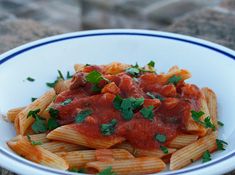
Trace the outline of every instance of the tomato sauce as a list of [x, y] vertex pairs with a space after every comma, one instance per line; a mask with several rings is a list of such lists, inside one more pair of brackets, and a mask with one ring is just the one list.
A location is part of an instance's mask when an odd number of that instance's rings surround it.
[[[62, 125], [73, 123], [75, 123], [76, 116], [83, 110], [90, 110], [93, 112], [82, 122], [74, 125], [77, 131], [92, 138], [110, 138], [118, 136], [122, 136], [131, 144], [136, 148], [149, 149], [159, 148], [161, 144], [165, 146], [176, 136], [181, 133], [185, 133], [185, 126], [187, 121], [190, 116], [192, 110], [199, 110], [201, 93], [199, 89], [196, 85], [187, 84], [182, 82], [176, 85], [164, 82], [162, 76], [155, 73], [144, 73], [136, 78], [124, 72], [114, 75], [101, 75], [110, 81], [108, 82], [101, 81], [96, 86], [101, 89], [105, 88], [105, 92], [93, 92], [92, 90], [93, 84], [85, 81], [85, 76], [90, 72], [94, 70], [98, 71], [102, 73], [102, 67], [94, 66], [87, 66], [83, 73], [79, 72], [74, 75], [70, 89], [59, 94], [55, 100], [54, 108], [59, 111], [58, 122]], [[144, 98], [144, 103], [141, 107], [134, 110], [133, 118], [129, 120], [125, 120], [121, 111], [115, 108], [113, 102], [117, 94], [118, 92], [123, 99], [132, 97], [135, 98]], [[114, 132], [109, 135], [103, 135], [101, 131], [101, 125], [109, 123], [114, 119], [118, 122], [114, 127]], [[141, 113], [141, 108], [153, 106], [153, 119], [150, 120], [143, 117]], [[156, 134], [162, 134], [166, 136], [166, 141], [163, 143], [158, 142], [155, 138]], [[152, 98], [147, 94], [150, 93], [157, 97], [161, 97], [161, 100]], [[66, 99], [71, 99], [70, 103], [65, 105], [61, 105]], [[107, 90], [107, 88], [112, 88], [116, 88], [114, 89]], [[115, 91], [117, 93], [111, 93]]]

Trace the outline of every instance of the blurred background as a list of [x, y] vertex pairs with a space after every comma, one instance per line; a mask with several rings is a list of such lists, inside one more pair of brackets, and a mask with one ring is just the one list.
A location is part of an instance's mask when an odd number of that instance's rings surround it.
[[231, 48], [235, 49], [235, 0], [0, 0], [0, 53], [8, 50], [24, 43], [44, 37], [62, 33], [84, 30], [106, 28], [136, 28], [168, 31], [190, 35], [216, 42]]
[[[0, 54], [22, 44], [45, 37], [63, 33], [85, 30], [108, 28], [132, 28], [147, 29], [167, 31], [194, 36], [215, 42], [226, 46], [235, 50], [235, 0], [0, 0]], [[0, 167], [0, 175], [12, 175], [14, 174]], [[230, 173], [231, 175], [235, 173]]]

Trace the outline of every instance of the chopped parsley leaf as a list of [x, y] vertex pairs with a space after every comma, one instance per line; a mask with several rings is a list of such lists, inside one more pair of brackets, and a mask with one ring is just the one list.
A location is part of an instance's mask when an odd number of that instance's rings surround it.
[[205, 151], [202, 157], [202, 161], [203, 163], [207, 162], [211, 160], [211, 156], [209, 151], [207, 151], [209, 150]]
[[38, 141], [34, 141], [30, 139], [32, 138], [28, 135], [27, 134], [27, 138], [29, 142], [33, 145], [42, 145], [42, 142]]
[[150, 107], [142, 108], [140, 111], [140, 112], [144, 118], [151, 120], [153, 120], [154, 114], [153, 112], [154, 106], [148, 106]]
[[31, 116], [34, 118], [37, 116], [40, 111], [40, 109], [34, 109], [36, 110], [32, 110], [28, 112], [27, 118]]
[[112, 167], [111, 166], [103, 170], [99, 173], [96, 175], [116, 175], [116, 173], [112, 172]]
[[59, 78], [63, 80], [65, 80], [63, 75], [61, 71], [59, 70], [57, 70], [59, 75]]
[[111, 135], [114, 133], [116, 124], [117, 124], [117, 120], [116, 119], [112, 119], [110, 123], [102, 124], [101, 123], [100, 129], [102, 134], [106, 136]]
[[90, 72], [87, 76], [86, 74], [86, 78], [85, 76], [87, 82], [94, 84], [98, 84], [100, 81], [101, 80], [103, 79], [102, 74], [100, 72], [93, 70], [95, 71]]
[[204, 120], [204, 124], [205, 128], [211, 128], [214, 132], [216, 129], [216, 128], [211, 121], [211, 118], [210, 117], [206, 117]]
[[31, 82], [35, 81], [35, 79], [31, 77], [27, 77], [27, 80]]
[[217, 149], [220, 150], [225, 150], [224, 145], [228, 145], [228, 143], [222, 140], [216, 139]]
[[146, 95], [147, 95], [153, 99], [157, 98], [150, 92], [147, 92]]
[[127, 69], [126, 70], [127, 73], [136, 77], [139, 76], [140, 72], [139, 68], [133, 67], [131, 67]]
[[35, 133], [43, 133], [47, 131], [47, 127], [45, 119], [44, 119], [37, 115], [36, 117], [35, 115], [35, 120], [33, 124], [32, 123], [32, 128]]
[[69, 104], [73, 101], [71, 98], [69, 98], [67, 99], [61, 103], [61, 106], [65, 106]]
[[79, 112], [75, 118], [75, 122], [78, 123], [80, 123], [84, 121], [86, 117], [92, 114], [92, 111], [88, 109], [86, 110], [82, 110], [84, 111]]
[[46, 83], [47, 86], [51, 88], [54, 88], [58, 81], [59, 80], [55, 80], [55, 81], [51, 83], [49, 82]]
[[73, 77], [74, 76], [69, 74], [71, 73], [68, 71], [67, 72], [66, 78], [69, 79]]
[[150, 67], [153, 67], [154, 69], [155, 65], [155, 62], [151, 60], [147, 65]]
[[193, 110], [191, 112], [193, 120], [197, 122], [198, 123], [203, 124], [203, 123], [200, 119], [205, 113], [202, 111], [197, 112]]
[[222, 127], [223, 125], [224, 127], [224, 123], [220, 122], [222, 121], [217, 121], [217, 124]]
[[38, 98], [36, 98], [32, 97], [31, 100], [33, 102]]
[[164, 154], [168, 154], [169, 152], [167, 147], [160, 145], [160, 148]]
[[57, 120], [55, 120], [57, 119], [52, 117], [50, 118], [49, 119], [47, 125], [48, 125], [48, 129], [51, 130], [52, 130], [60, 126]]
[[85, 173], [85, 169], [82, 168], [80, 169], [74, 167], [74, 168], [69, 169], [68, 171], [76, 173]]
[[166, 136], [163, 134], [156, 134], [155, 137], [156, 140], [161, 143], [165, 143], [166, 141]]
[[91, 90], [93, 91], [91, 92], [96, 92], [97, 93], [101, 92], [102, 88], [101, 88], [96, 84], [94, 85], [93, 85]]
[[179, 76], [174, 75], [168, 79], [168, 84], [173, 83], [171, 84], [177, 85], [177, 84], [182, 78], [183, 77]]
[[53, 108], [54, 107], [50, 107], [48, 111], [51, 117], [56, 118], [58, 117], [59, 113], [59, 111], [58, 110]]
[[121, 105], [123, 100], [118, 94], [114, 99], [113, 101], [113, 105], [115, 109], [120, 110], [121, 109]]
[[163, 99], [165, 98], [160, 95], [156, 95], [156, 96], [150, 92], [147, 92], [146, 95], [147, 95], [153, 99], [157, 99], [156, 98], [160, 100], [161, 101], [165, 100]]

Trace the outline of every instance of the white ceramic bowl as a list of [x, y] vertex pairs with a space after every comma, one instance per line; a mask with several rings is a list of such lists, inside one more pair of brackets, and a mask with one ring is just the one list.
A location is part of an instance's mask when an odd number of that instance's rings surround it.
[[[32, 97], [37, 97], [47, 90], [45, 83], [54, 80], [59, 69], [64, 72], [68, 70], [73, 71], [73, 64], [78, 63], [106, 64], [115, 61], [130, 63], [134, 64], [136, 62], [144, 65], [150, 60], [156, 60], [157, 71], [165, 71], [169, 68], [174, 65], [190, 70], [193, 76], [189, 81], [203, 87], [207, 86], [213, 89], [218, 96], [218, 107], [219, 119], [226, 125], [219, 132], [219, 137], [229, 143], [227, 147], [226, 151], [218, 151], [212, 155], [212, 161], [203, 164], [199, 161], [183, 169], [176, 171], [167, 171], [158, 174], [185, 174], [189, 175], [210, 174], [221, 174], [235, 169], [235, 106], [235, 83], [234, 79], [235, 71], [235, 52], [222, 46], [202, 40], [186, 36], [176, 34], [161, 32], [142, 30], [93, 30], [95, 31], [80, 32], [65, 34], [52, 37], [33, 42], [19, 47], [8, 52], [0, 56], [0, 110], [4, 115], [11, 108], [27, 105], [30, 101]], [[16, 135], [11, 124], [6, 122], [1, 117], [0, 122], [0, 166], [21, 174], [38, 175], [65, 174], [69, 173], [45, 167], [34, 163], [24, 159], [12, 152], [6, 145], [6, 141]], [[35, 78], [36, 82], [29, 82], [25, 80], [29, 76]]]

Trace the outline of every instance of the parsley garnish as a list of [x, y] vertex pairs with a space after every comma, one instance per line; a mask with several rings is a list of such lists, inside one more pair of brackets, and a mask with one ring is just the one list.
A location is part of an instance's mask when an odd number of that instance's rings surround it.
[[27, 77], [27, 80], [31, 82], [35, 81], [35, 79], [31, 77]]
[[116, 119], [112, 119], [110, 123], [102, 124], [101, 123], [100, 129], [102, 134], [108, 136], [108, 135], [112, 135], [114, 133], [116, 124], [117, 124], [117, 120]]
[[103, 76], [102, 78], [102, 74], [100, 72], [93, 70], [95, 71], [90, 72], [87, 76], [86, 74], [86, 78], [85, 76], [87, 82], [94, 84], [98, 84], [101, 80], [106, 80]]
[[160, 95], [156, 95], [156, 96], [150, 92], [147, 92], [146, 95], [147, 95], [153, 99], [157, 99], [156, 98], [160, 100], [161, 101], [165, 100], [163, 99], [165, 98]]
[[205, 128], [211, 128], [214, 132], [216, 129], [216, 128], [211, 121], [211, 118], [210, 117], [206, 117], [204, 120], [204, 124]]
[[136, 77], [139, 76], [140, 72], [139, 68], [133, 67], [131, 67], [127, 69], [126, 70], [127, 73]]
[[212, 122], [211, 123], [211, 118], [209, 116], [204, 119], [204, 121], [201, 121], [200, 119], [205, 113], [201, 111], [197, 112], [192, 110], [191, 112], [193, 120], [202, 125], [206, 128], [211, 128], [214, 132], [216, 129], [216, 128]]
[[220, 122], [222, 121], [217, 121], [217, 124], [222, 127], [223, 125], [224, 127], [224, 123]]
[[40, 109], [37, 109], [33, 111], [29, 111], [29, 112], [27, 116], [28, 117], [32, 116], [35, 120], [33, 124], [32, 123], [32, 128], [35, 133], [42, 133], [47, 131], [47, 127], [45, 119], [41, 118], [38, 114], [40, 111]]
[[86, 110], [82, 110], [84, 111], [79, 112], [75, 118], [75, 122], [78, 123], [80, 123], [84, 121], [86, 117], [92, 114], [92, 111], [88, 109]]
[[93, 91], [91, 92], [96, 92], [97, 93], [101, 92], [102, 88], [101, 88], [96, 84], [94, 85], [93, 85], [91, 90]]
[[60, 78], [63, 80], [65, 80], [63, 75], [60, 70], [57, 70], [59, 75], [59, 79]]
[[211, 156], [209, 151], [207, 151], [209, 150], [205, 151], [202, 157], [202, 161], [203, 163], [207, 162], [211, 160]]
[[27, 138], [29, 142], [33, 145], [42, 145], [42, 142], [38, 141], [34, 141], [30, 139], [32, 138], [28, 135], [27, 134]]
[[67, 99], [60, 104], [63, 106], [65, 106], [69, 104], [73, 101], [71, 98], [69, 98]]
[[36, 98], [32, 97], [31, 100], [33, 102], [38, 98]]
[[160, 148], [164, 154], [168, 154], [169, 152], [167, 147], [161, 145]]
[[48, 129], [51, 130], [52, 130], [60, 126], [56, 118], [58, 117], [59, 113], [59, 111], [51, 107], [49, 109], [49, 113], [51, 117], [52, 118], [49, 118], [47, 125], [48, 123]]
[[163, 134], [156, 134], [155, 137], [156, 140], [161, 143], [165, 143], [166, 141], [166, 136]]
[[74, 76], [69, 74], [71, 73], [68, 71], [67, 72], [66, 78], [69, 79], [73, 77]]
[[228, 145], [228, 143], [222, 140], [216, 139], [217, 149], [220, 150], [225, 150], [224, 145]]
[[74, 167], [74, 168], [69, 169], [68, 171], [78, 173], [85, 173], [85, 169], [82, 168], [80, 169]]
[[143, 105], [144, 101], [144, 98], [129, 98], [123, 99], [119, 96], [117, 95], [113, 101], [114, 108], [121, 111], [122, 115], [122, 117], [126, 120], [131, 120], [134, 114], [133, 110], [137, 109], [138, 108]]
[[49, 82], [46, 83], [47, 86], [51, 88], [54, 88], [56, 84], [58, 81], [59, 80], [55, 80], [55, 81], [51, 83]]
[[151, 120], [153, 120], [154, 114], [153, 112], [154, 106], [151, 106], [144, 108], [140, 110], [140, 112], [144, 118]]
[[168, 84], [173, 83], [171, 84], [177, 85], [177, 84], [182, 78], [183, 77], [179, 76], [174, 75], [168, 79]]
[[151, 60], [147, 65], [154, 68], [155, 66], [155, 62]]
[[96, 175], [116, 175], [116, 173], [112, 172], [112, 167], [111, 166], [103, 170], [99, 173]]

